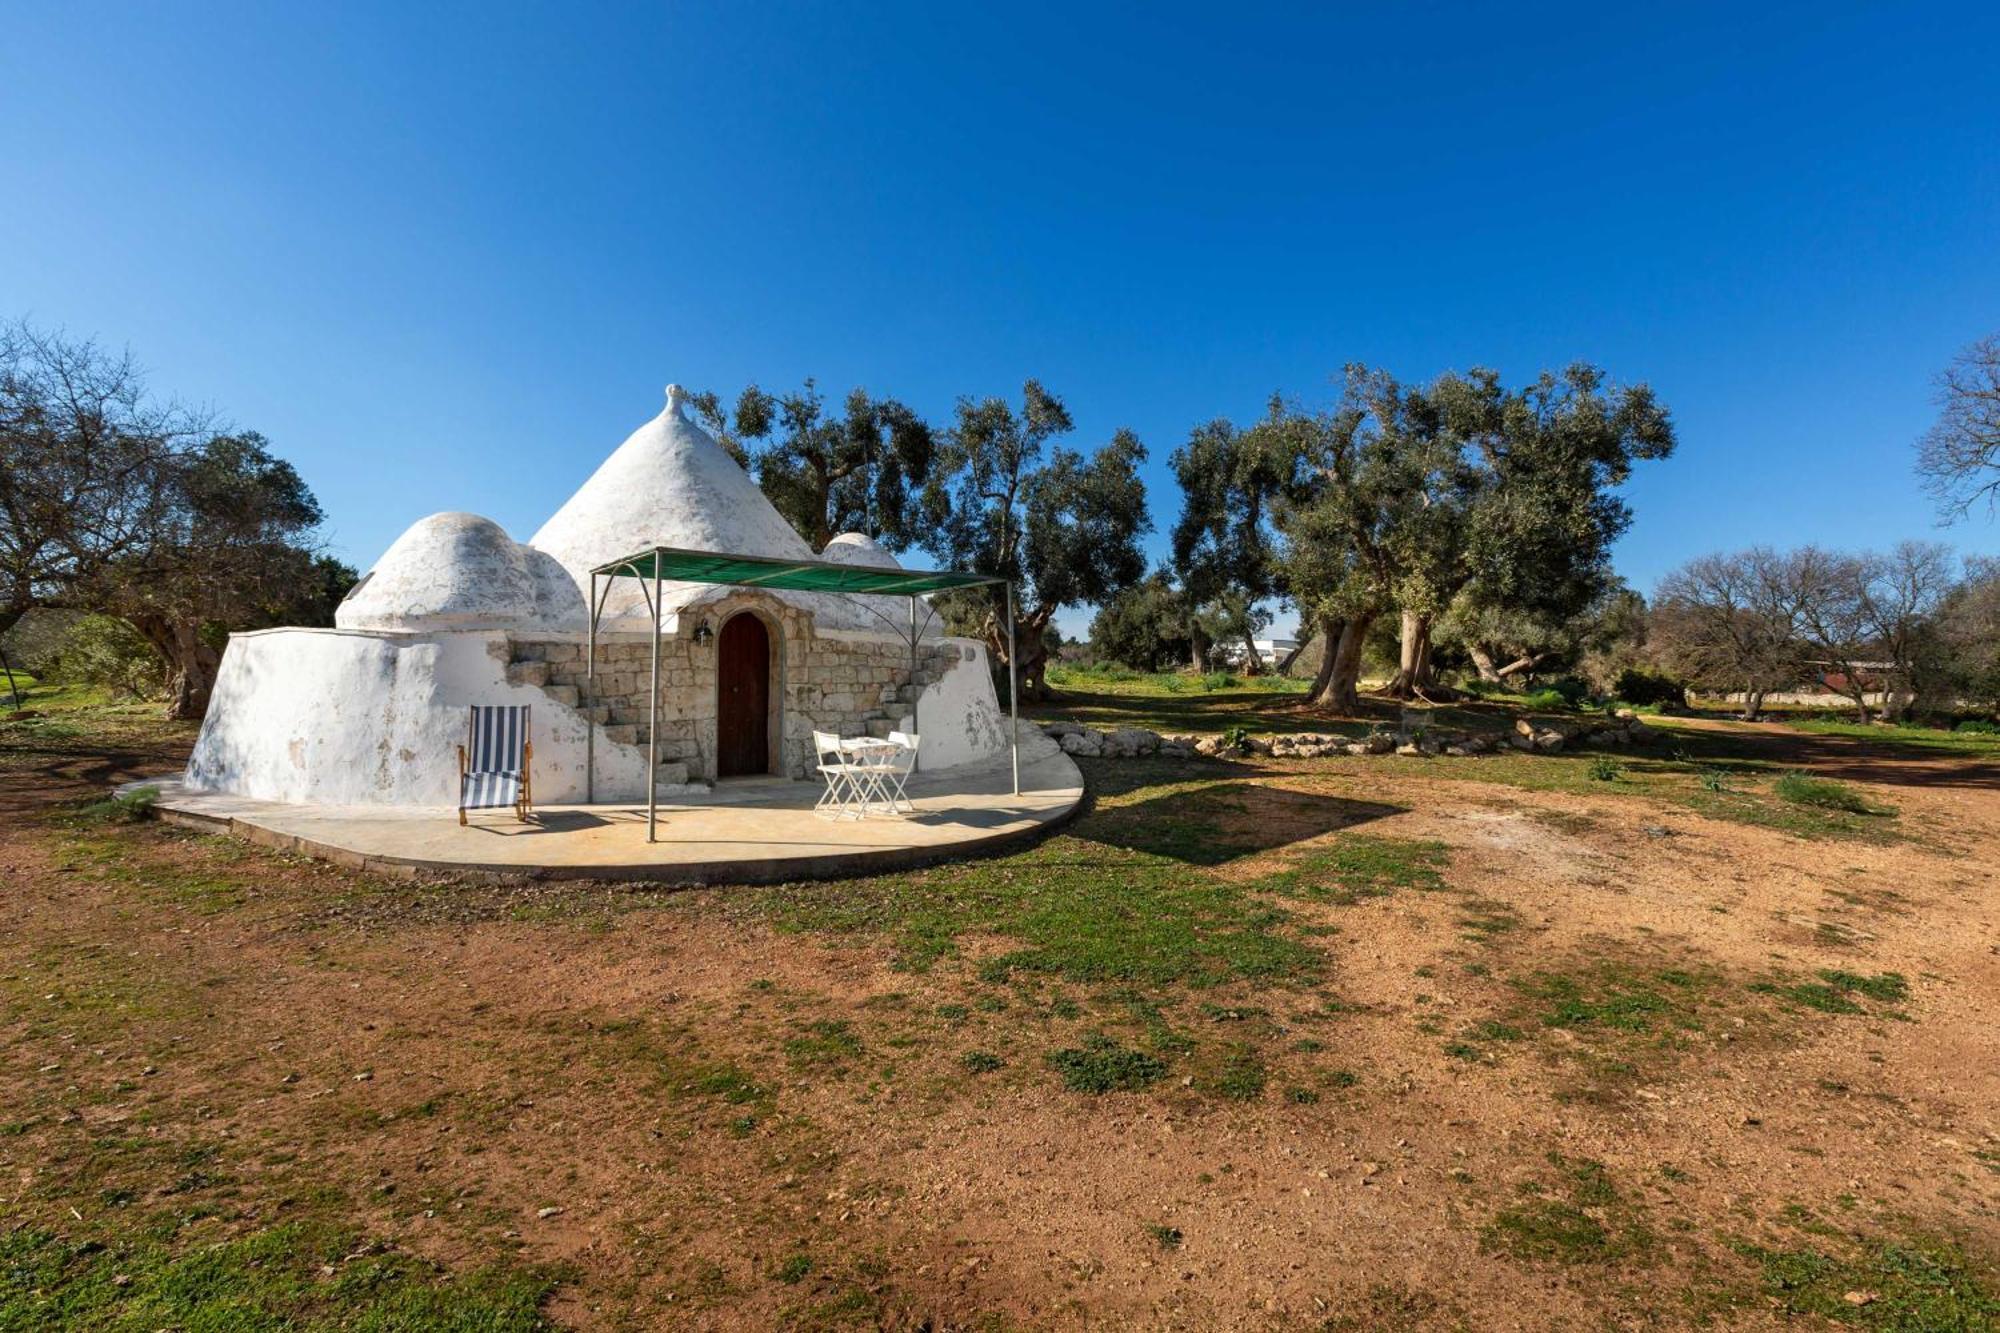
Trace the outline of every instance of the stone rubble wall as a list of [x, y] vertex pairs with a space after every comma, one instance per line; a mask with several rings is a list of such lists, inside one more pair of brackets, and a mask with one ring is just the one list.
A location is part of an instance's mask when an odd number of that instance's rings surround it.
[[1518, 720], [1512, 733], [1502, 736], [1429, 727], [1400, 732], [1379, 729], [1362, 738], [1339, 734], [1301, 733], [1266, 736], [1247, 735], [1235, 740], [1222, 736], [1166, 735], [1135, 728], [1104, 731], [1064, 720], [1044, 723], [1042, 730], [1072, 756], [1118, 758], [1155, 754], [1177, 757], [1219, 757], [1236, 752], [1282, 757], [1313, 757], [1386, 754], [1466, 756], [1508, 750], [1548, 753], [1568, 748], [1649, 744], [1661, 735], [1628, 709], [1601, 718]]

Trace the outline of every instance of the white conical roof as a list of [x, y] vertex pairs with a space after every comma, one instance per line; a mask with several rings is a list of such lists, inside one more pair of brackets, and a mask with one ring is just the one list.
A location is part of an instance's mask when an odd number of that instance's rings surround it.
[[[753, 481], [716, 440], [682, 414], [686, 395], [678, 385], [669, 385], [662, 413], [636, 430], [530, 540], [532, 546], [557, 558], [582, 588], [589, 588], [591, 568], [653, 546], [792, 559], [812, 559], [810, 547], [785, 521]], [[635, 583], [622, 579], [606, 600], [606, 617], [630, 616], [640, 599]], [[665, 600], [670, 607], [686, 598], [687, 589], [677, 587]]]

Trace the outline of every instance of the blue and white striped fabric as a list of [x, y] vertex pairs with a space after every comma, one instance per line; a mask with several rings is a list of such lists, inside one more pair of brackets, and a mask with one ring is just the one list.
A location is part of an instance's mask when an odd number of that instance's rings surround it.
[[525, 746], [529, 738], [530, 706], [473, 706], [470, 713], [467, 772], [462, 776], [460, 809], [481, 809], [516, 805], [520, 797], [525, 761]]

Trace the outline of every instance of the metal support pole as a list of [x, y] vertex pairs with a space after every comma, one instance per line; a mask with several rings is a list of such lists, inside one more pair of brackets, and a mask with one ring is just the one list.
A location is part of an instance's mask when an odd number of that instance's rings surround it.
[[661, 583], [659, 553], [655, 551], [653, 557], [653, 595], [649, 627], [651, 635], [651, 688], [649, 703], [648, 773], [647, 777], [648, 823], [647, 841], [656, 842], [656, 805], [659, 684]]
[[[910, 716], [910, 731], [918, 737], [920, 743], [922, 731], [918, 714], [921, 692], [915, 679], [918, 669], [917, 595], [911, 593], [909, 600], [910, 678], [912, 712]], [[920, 765], [918, 757], [913, 754], [911, 772], [917, 772]]]
[[1018, 669], [1016, 645], [1014, 599], [1012, 584], [1005, 584], [1010, 704], [1010, 741], [1013, 781], [1013, 795], [1018, 796], [1020, 792], [1018, 745]]
[[598, 575], [594, 570], [591, 575], [590, 600], [591, 613], [588, 628], [585, 696], [582, 701], [586, 718], [586, 804], [594, 804], [594, 743], [596, 724], [593, 716], [594, 702], [594, 674], [596, 634], [599, 609], [597, 590]]

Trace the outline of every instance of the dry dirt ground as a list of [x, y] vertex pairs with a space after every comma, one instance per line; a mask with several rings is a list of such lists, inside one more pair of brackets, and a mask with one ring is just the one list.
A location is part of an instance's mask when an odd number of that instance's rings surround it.
[[[1919, 753], [1769, 728], [1696, 727], [1613, 776], [1591, 777], [1585, 757], [1095, 764], [1093, 809], [1070, 831], [1016, 856], [891, 880], [703, 891], [379, 882], [236, 843], [76, 810], [114, 779], [171, 765], [187, 736], [133, 724], [0, 732], [0, 1168], [8, 1228], [55, 1238], [64, 1258], [2, 1292], [15, 1320], [57, 1319], [63, 1282], [103, 1279], [142, 1232], [178, 1255], [310, 1216], [450, 1272], [524, 1271], [551, 1285], [539, 1315], [560, 1327], [1250, 1328], [1254, 1329], [1983, 1328], [2000, 1306], [2000, 769], [1995, 753]], [[1767, 791], [1778, 768], [1824, 770], [1894, 815], [1799, 817]], [[116, 1326], [114, 1297], [86, 1320]]]

